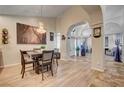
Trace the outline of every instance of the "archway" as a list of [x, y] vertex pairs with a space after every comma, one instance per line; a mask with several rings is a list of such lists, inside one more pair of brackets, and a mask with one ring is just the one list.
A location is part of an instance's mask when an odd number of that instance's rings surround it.
[[[67, 33], [67, 50], [68, 56], [72, 57], [73, 56], [80, 56], [84, 56], [91, 53], [92, 48], [91, 43], [91, 34], [92, 30], [91, 27], [90, 27], [88, 22], [79, 22], [81, 23], [74, 24], [69, 27], [69, 31]], [[78, 46], [79, 50], [80, 51], [76, 51], [76, 49]], [[82, 51], [82, 46], [84, 49], [83, 53]], [[79, 54], [77, 55], [77, 53], [75, 52], [79, 52]], [[83, 55], [84, 52], [85, 55]]]
[[[103, 29], [104, 31], [103, 26], [103, 19], [102, 10], [100, 6], [99, 5], [91, 6], [86, 6], [88, 5], [84, 6], [83, 5], [81, 6], [74, 6], [66, 11], [58, 20], [58, 22], [59, 20], [61, 24], [60, 28], [61, 26], [61, 34], [67, 36], [67, 34], [70, 28], [71, 29], [72, 29], [71, 26], [74, 27], [71, 25], [79, 23], [82, 21], [84, 22], [88, 22], [90, 27], [93, 29], [97, 27], [101, 27], [101, 36], [98, 38], [93, 37], [93, 34], [91, 35], [92, 39], [92, 57], [91, 55], [92, 61], [91, 60], [92, 65], [91, 68], [96, 70], [103, 71], [104, 71], [104, 53], [103, 36], [104, 34]], [[67, 42], [64, 40], [62, 40], [61, 43], [61, 47], [62, 59], [68, 59], [68, 55]], [[68, 39], [68, 38], [69, 37], [65, 38]]]

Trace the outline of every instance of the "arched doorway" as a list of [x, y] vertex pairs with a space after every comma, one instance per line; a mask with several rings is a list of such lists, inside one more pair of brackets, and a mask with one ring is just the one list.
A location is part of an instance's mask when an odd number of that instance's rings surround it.
[[[101, 36], [98, 38], [94, 38], [92, 33], [92, 35], [91, 36], [93, 45], [92, 43], [92, 53], [91, 57], [92, 61], [91, 60], [92, 65], [91, 68], [94, 69], [101, 71], [104, 71], [104, 52], [103, 37], [104, 33], [103, 30], [104, 32], [103, 25], [103, 16], [101, 6], [97, 5], [93, 6], [81, 5], [83, 6], [74, 6], [65, 12], [64, 13], [59, 19], [60, 23], [61, 21], [61, 26], [59, 27], [61, 27], [60, 31], [61, 29], [61, 34], [66, 36], [67, 38], [65, 39], [68, 39], [67, 34], [70, 34], [67, 32], [71, 29], [73, 29], [73, 26], [72, 25], [76, 24], [82, 21], [84, 22], [88, 22], [90, 27], [93, 29], [97, 27], [101, 27]], [[61, 56], [64, 60], [68, 59], [68, 52], [69, 54], [68, 50], [69, 50], [67, 46], [68, 44], [68, 40], [64, 41], [65, 40], [61, 40], [61, 50], [62, 56]]]
[[[69, 27], [69, 31], [67, 33], [67, 38], [68, 36], [67, 41], [67, 48], [68, 56], [72, 57], [73, 56], [88, 56], [86, 55], [91, 54], [92, 47], [91, 42], [91, 35], [92, 31], [91, 27], [90, 27], [88, 22], [82, 22], [75, 24]], [[82, 46], [84, 49], [83, 53], [85, 53], [85, 55], [82, 55]], [[79, 51], [77, 51], [77, 48], [79, 48]], [[78, 54], [76, 53], [79, 52]]]

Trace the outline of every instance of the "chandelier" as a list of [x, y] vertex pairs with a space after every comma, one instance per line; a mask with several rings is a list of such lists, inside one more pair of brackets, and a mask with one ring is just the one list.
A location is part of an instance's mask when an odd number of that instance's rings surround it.
[[[39, 25], [37, 32], [40, 33], [46, 33], [46, 30], [44, 29], [44, 25], [40, 20]], [[43, 4], [41, 7], [41, 18], [42, 16]]]

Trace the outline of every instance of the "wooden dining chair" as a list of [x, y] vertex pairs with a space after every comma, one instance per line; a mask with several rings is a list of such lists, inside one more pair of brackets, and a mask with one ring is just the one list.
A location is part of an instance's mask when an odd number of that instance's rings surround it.
[[60, 54], [59, 52], [54, 52], [54, 57], [53, 55], [54, 60], [52, 61], [56, 62], [57, 66], [60, 64], [58, 64], [58, 60], [59, 60], [61, 55]]
[[47, 67], [47, 72], [48, 70], [48, 66], [50, 68], [52, 76], [53, 76], [53, 73], [52, 64], [54, 51], [52, 50], [48, 50], [50, 51], [43, 51], [42, 54], [42, 59], [39, 60], [39, 68], [40, 66], [39, 70], [41, 67], [42, 79], [43, 81], [44, 79], [44, 74], [43, 76], [44, 70], [44, 68]]
[[21, 56], [21, 61], [22, 69], [21, 70], [22, 78], [24, 78], [25, 70], [26, 68], [30, 68], [28, 67], [26, 67], [26, 65], [31, 64], [33, 65], [33, 69], [34, 71], [34, 66], [35, 62], [36, 61], [32, 60], [33, 59], [29, 57], [26, 51], [24, 51], [20, 50]]

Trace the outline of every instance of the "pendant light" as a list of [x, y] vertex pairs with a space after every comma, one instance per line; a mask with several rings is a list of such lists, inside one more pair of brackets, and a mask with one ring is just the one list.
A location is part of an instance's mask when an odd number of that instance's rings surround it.
[[[46, 33], [46, 30], [44, 29], [44, 25], [40, 20], [39, 25], [39, 29], [37, 31], [40, 33]], [[41, 7], [41, 16], [39, 17], [42, 17], [43, 5]]]

